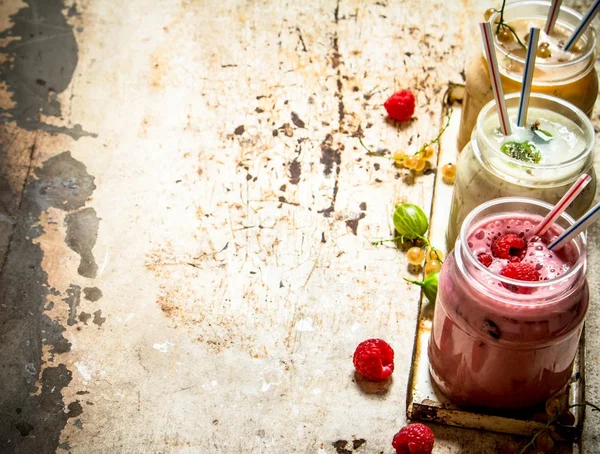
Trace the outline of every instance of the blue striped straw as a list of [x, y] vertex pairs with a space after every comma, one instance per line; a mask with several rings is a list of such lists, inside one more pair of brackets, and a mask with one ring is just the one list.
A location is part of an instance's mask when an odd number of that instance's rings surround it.
[[529, 103], [536, 57], [538, 42], [540, 33], [540, 29], [532, 26], [529, 31], [529, 39], [523, 76], [521, 93], [517, 121], [517, 126], [522, 127], [526, 127], [527, 113]]
[[588, 11], [583, 18], [581, 22], [575, 30], [565, 45], [562, 51], [569, 51], [585, 31], [592, 21], [594, 17], [600, 9], [600, 0], [596, 0], [592, 6]]
[[558, 250], [582, 232], [600, 216], [600, 202], [593, 207], [577, 221], [552, 242], [547, 248], [551, 250], [556, 249]]

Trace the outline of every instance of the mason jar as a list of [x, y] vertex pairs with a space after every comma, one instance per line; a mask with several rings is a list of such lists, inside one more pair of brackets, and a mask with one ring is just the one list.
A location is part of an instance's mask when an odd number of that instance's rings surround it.
[[[493, 236], [495, 229], [502, 230], [508, 219], [516, 229], [525, 231], [540, 222], [553, 206], [547, 203], [526, 198], [509, 197], [490, 201], [474, 209], [465, 220], [455, 248], [447, 257], [441, 268], [431, 336], [428, 349], [431, 377], [443, 394], [452, 402], [460, 406], [496, 409], [512, 409], [532, 407], [561, 392], [570, 379], [589, 300], [588, 285], [586, 279], [586, 237], [582, 233], [558, 251], [549, 251], [546, 266], [564, 265], [563, 274], [555, 273], [555, 277], [533, 282], [509, 279], [488, 268], [478, 260], [478, 255], [472, 242], [484, 232]], [[529, 240], [549, 242], [575, 221], [564, 213], [543, 237]], [[528, 251], [541, 249], [533, 243]]]
[[[572, 52], [564, 54], [555, 52], [553, 58], [536, 58], [535, 68], [532, 85], [532, 91], [559, 97], [575, 105], [591, 118], [598, 91], [598, 76], [594, 66], [596, 57], [596, 39], [593, 27], [589, 27], [577, 42]], [[466, 69], [466, 82], [457, 145], [459, 151], [463, 149], [470, 138], [479, 113], [485, 104], [494, 98], [486, 60], [482, 51], [471, 60]], [[517, 52], [508, 49], [494, 34], [494, 42], [504, 94], [520, 92], [525, 60], [525, 50]], [[504, 21], [510, 25], [525, 23], [528, 31], [529, 26], [535, 26], [543, 30], [551, 3], [547, 1], [524, 1], [513, 3], [507, 3], [504, 12]], [[565, 42], [583, 18], [579, 13], [562, 5], [552, 35], [557, 42]], [[490, 19], [494, 31], [500, 14], [495, 12]], [[540, 39], [540, 44], [546, 38], [542, 32]]]
[[[491, 122], [498, 124], [498, 115], [495, 101], [489, 102], [481, 111], [472, 137], [458, 157], [449, 221], [446, 236], [448, 250], [452, 249], [460, 231], [461, 226], [467, 214], [477, 206], [491, 199], [509, 196], [521, 196], [542, 200], [555, 205], [581, 175], [587, 173], [592, 177], [591, 181], [567, 209], [569, 214], [577, 218], [587, 211], [593, 203], [596, 191], [596, 178], [593, 166], [593, 154], [595, 135], [592, 123], [586, 115], [575, 106], [559, 98], [536, 93], [531, 93], [527, 121], [535, 121], [537, 115], [541, 118], [546, 116], [571, 125], [581, 143], [576, 155], [568, 153], [555, 156], [555, 162], [548, 164], [523, 162], [502, 153], [498, 138], [499, 131], [490, 127]], [[510, 118], [516, 117], [520, 98], [519, 92], [506, 96], [506, 104]]]

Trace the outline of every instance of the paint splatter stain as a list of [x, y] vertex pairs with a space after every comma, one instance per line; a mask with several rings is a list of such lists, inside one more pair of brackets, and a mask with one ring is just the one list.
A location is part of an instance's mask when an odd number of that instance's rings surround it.
[[289, 179], [290, 183], [296, 185], [299, 183], [301, 174], [301, 165], [299, 161], [298, 161], [296, 157], [289, 165], [289, 169], [290, 175]]
[[365, 213], [360, 213], [358, 216], [353, 219], [346, 220], [345, 223], [346, 225], [356, 237], [357, 233], [357, 230], [359, 221], [366, 217]]
[[87, 301], [95, 302], [102, 298], [103, 294], [101, 290], [99, 288], [95, 287], [87, 287], [83, 289], [84, 297]]
[[291, 114], [291, 118], [292, 122], [296, 127], [305, 129], [305, 122], [301, 119], [300, 118], [297, 113], [293, 112]]
[[9, 42], [0, 48], [0, 53], [8, 56], [0, 65], [0, 81], [5, 83], [14, 105], [6, 109], [0, 109], [0, 122], [15, 121], [20, 128], [31, 131], [41, 130], [53, 133], [67, 134], [76, 140], [86, 136], [96, 137], [97, 134], [84, 131], [80, 124], [75, 124], [71, 127], [47, 124], [40, 120], [40, 115], [62, 118], [64, 114], [58, 96], [68, 88], [76, 68], [78, 60], [78, 47], [72, 27], [63, 13], [64, 5], [62, 0], [25, 0], [26, 6], [10, 17], [13, 25], [10, 29], [0, 32], [0, 39]]
[[345, 440], [338, 440], [332, 443], [333, 446], [336, 450], [337, 454], [352, 454], [352, 451], [348, 449], [345, 449], [349, 441]]
[[50, 206], [67, 211], [73, 211], [82, 208], [95, 190], [94, 177], [88, 174], [85, 165], [73, 158], [70, 152], [66, 151], [45, 161], [42, 166], [34, 171], [35, 178], [26, 190], [27, 194], [30, 190], [36, 193], [31, 195], [40, 206], [41, 210], [47, 210]]
[[77, 321], [77, 307], [79, 306], [81, 297], [81, 289], [79, 286], [71, 284], [66, 292], [67, 296], [63, 300], [69, 305], [69, 310], [67, 324], [71, 326], [75, 325]]
[[99, 220], [93, 208], [86, 208], [79, 211], [67, 215], [65, 219], [66, 229], [66, 244], [81, 257], [78, 273], [83, 277], [96, 278], [98, 268], [92, 250], [96, 242], [98, 234]]
[[93, 323], [99, 326], [103, 326], [102, 325], [106, 320], [106, 318], [101, 316], [101, 310], [98, 310], [94, 312], [94, 314]]

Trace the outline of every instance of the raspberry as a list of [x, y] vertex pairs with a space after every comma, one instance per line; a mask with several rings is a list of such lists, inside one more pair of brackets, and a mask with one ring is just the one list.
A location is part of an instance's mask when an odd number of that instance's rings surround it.
[[[539, 281], [540, 277], [538, 272], [531, 264], [522, 262], [516, 263], [509, 263], [501, 270], [500, 274], [505, 277], [517, 280], [526, 281]], [[520, 287], [505, 283], [503, 283], [504, 286], [515, 293], [530, 293], [530, 288]]]
[[522, 261], [526, 254], [527, 245], [525, 241], [517, 235], [513, 233], [510, 233], [497, 238], [492, 245], [492, 252], [493, 256], [503, 259], [507, 259], [511, 262], [518, 262]]
[[396, 450], [396, 454], [429, 454], [432, 452], [434, 443], [434, 434], [430, 428], [420, 423], [412, 423], [402, 428], [393, 438], [392, 445]]
[[493, 260], [492, 256], [486, 253], [479, 253], [477, 257], [478, 261], [484, 265], [484, 266], [488, 267], [492, 264]]
[[367, 379], [373, 381], [384, 381], [391, 375], [394, 369], [394, 352], [390, 345], [381, 339], [369, 339], [360, 343], [354, 352], [353, 361], [355, 367], [358, 372]]
[[387, 100], [384, 104], [384, 106], [388, 114], [392, 119], [400, 121], [408, 121], [412, 116], [415, 109], [415, 98], [412, 92], [408, 90], [402, 90], [395, 93], [390, 97]]

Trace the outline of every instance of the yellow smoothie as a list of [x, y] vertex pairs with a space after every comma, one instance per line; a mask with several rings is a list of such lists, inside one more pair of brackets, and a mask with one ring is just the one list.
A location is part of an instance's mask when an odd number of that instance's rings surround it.
[[[572, 9], [561, 7], [557, 22], [551, 35], [540, 33], [532, 91], [558, 97], [572, 103], [584, 112], [587, 116], [591, 117], [598, 92], [598, 76], [594, 67], [596, 38], [591, 28], [579, 39], [572, 52], [562, 52], [562, 47], [581, 19], [581, 15]], [[486, 61], [483, 53], [479, 53], [468, 65], [466, 73], [466, 82], [458, 141], [458, 149], [462, 150], [471, 138], [479, 113], [485, 104], [493, 99], [493, 94]], [[505, 94], [520, 92], [526, 51], [514, 37], [501, 42], [496, 35], [495, 46], [503, 88]], [[514, 29], [522, 42], [527, 43], [529, 27], [537, 27], [543, 30], [550, 2], [532, 1], [526, 1], [506, 5], [504, 16], [505, 22]], [[499, 16], [496, 12], [490, 19], [494, 33]]]

